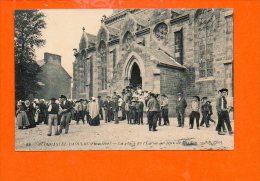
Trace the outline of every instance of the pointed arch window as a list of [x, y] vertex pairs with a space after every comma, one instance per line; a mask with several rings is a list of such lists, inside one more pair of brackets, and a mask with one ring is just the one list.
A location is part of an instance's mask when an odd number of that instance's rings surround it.
[[196, 29], [195, 27], [196, 39], [197, 58], [199, 65], [199, 74], [200, 78], [205, 78], [214, 76], [213, 75], [213, 63], [214, 59], [213, 54], [213, 47], [214, 39], [213, 41], [214, 29], [214, 14], [212, 10], [210, 9], [201, 9], [196, 13], [195, 17]]
[[99, 51], [101, 59], [101, 78], [100, 76], [101, 82], [101, 90], [103, 90], [107, 89], [107, 82], [108, 84], [107, 79], [107, 49], [106, 45], [104, 41], [101, 41], [99, 47]]
[[132, 34], [133, 33], [131, 33], [128, 31], [127, 31], [124, 36], [123, 39], [124, 48], [127, 49], [128, 49], [134, 40], [134, 38]]

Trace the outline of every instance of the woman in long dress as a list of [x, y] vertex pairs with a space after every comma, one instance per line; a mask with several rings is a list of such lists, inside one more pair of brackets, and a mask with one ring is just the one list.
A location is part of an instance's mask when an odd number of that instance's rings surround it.
[[89, 121], [89, 125], [92, 126], [96, 126], [100, 125], [99, 110], [99, 106], [97, 101], [96, 103], [96, 99], [93, 97], [92, 96], [92, 101], [90, 102], [88, 107], [89, 111], [90, 120]]
[[17, 109], [18, 108], [16, 112], [16, 117], [17, 125], [18, 129], [22, 129], [24, 128], [28, 129], [30, 125], [26, 112], [25, 113], [24, 108], [25, 106], [23, 102], [19, 101], [17, 105]]
[[36, 125], [34, 117], [33, 105], [31, 104], [29, 100], [26, 100], [25, 103], [25, 111], [27, 115], [30, 125], [30, 128], [32, 128], [36, 127]]

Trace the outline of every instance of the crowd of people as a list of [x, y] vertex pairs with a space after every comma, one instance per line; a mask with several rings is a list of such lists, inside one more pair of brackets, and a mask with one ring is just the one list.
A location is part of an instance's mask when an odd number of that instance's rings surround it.
[[[49, 127], [47, 135], [52, 136], [52, 130], [54, 127], [54, 135], [60, 135], [64, 129], [66, 134], [68, 133], [71, 120], [75, 120], [77, 125], [81, 120], [84, 125], [86, 121], [91, 126], [100, 126], [100, 120], [104, 120], [106, 124], [111, 122], [117, 124], [121, 121], [126, 120], [128, 124], [135, 124], [140, 125], [144, 124], [143, 118], [146, 112], [147, 120], [146, 124], [148, 125], [149, 131], [157, 131], [157, 126], [170, 125], [168, 113], [169, 111], [169, 103], [167, 95], [163, 94], [162, 95], [142, 90], [141, 86], [134, 87], [128, 86], [120, 92], [113, 92], [113, 95], [107, 95], [104, 101], [100, 95], [97, 99], [93, 97], [89, 100], [85, 99], [73, 100], [69, 100], [66, 96], [62, 95], [57, 99], [52, 97], [49, 101], [35, 99], [34, 101], [30, 102], [29, 100], [23, 101], [22, 100], [18, 101], [16, 115], [18, 129], [24, 129], [33, 128], [40, 124], [45, 124]], [[195, 118], [197, 130], [202, 126], [210, 127], [210, 122], [216, 123], [211, 117], [213, 113], [211, 103], [206, 97], [199, 98], [201, 97], [195, 95], [190, 105], [189, 122], [189, 129], [193, 129]], [[224, 135], [226, 132], [226, 125], [230, 135], [233, 134], [232, 128], [230, 124], [229, 113], [233, 108], [228, 108], [226, 98], [228, 91], [227, 89], [219, 89], [220, 95], [216, 100], [216, 106], [218, 118], [216, 129], [219, 135]], [[176, 107], [176, 112], [178, 123], [178, 127], [183, 128], [184, 124], [185, 111], [188, 106], [186, 100], [181, 92], [177, 94]], [[201, 114], [202, 116], [201, 123], [200, 120]]]

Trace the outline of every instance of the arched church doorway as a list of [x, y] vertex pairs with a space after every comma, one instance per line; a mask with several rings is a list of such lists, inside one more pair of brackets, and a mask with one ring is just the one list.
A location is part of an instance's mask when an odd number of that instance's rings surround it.
[[131, 72], [130, 85], [134, 87], [141, 86], [142, 88], [142, 79], [139, 66], [138, 65], [135, 61], [132, 66]]

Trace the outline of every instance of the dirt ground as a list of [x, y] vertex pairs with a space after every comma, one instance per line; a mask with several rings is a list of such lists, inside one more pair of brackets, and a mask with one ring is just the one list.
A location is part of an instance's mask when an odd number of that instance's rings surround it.
[[[216, 125], [211, 124], [210, 128], [200, 127], [200, 130], [194, 129], [189, 129], [188, 124], [188, 118], [185, 119], [185, 127], [181, 128], [177, 127], [177, 122], [176, 118], [170, 118], [170, 126], [158, 126], [158, 131], [154, 132], [149, 131], [146, 119], [144, 121], [144, 125], [129, 125], [126, 121], [122, 121], [118, 124], [110, 123], [106, 123], [102, 120], [100, 126], [90, 126], [87, 124], [83, 125], [82, 121], [78, 126], [73, 119], [70, 126], [69, 134], [62, 134], [58, 136], [47, 136], [47, 132], [48, 128], [47, 125], [38, 125], [36, 128], [19, 130], [16, 127], [16, 151], [37, 151], [60, 150], [234, 150], [234, 135], [218, 135], [215, 129]], [[231, 122], [232, 128], [234, 128], [233, 121]]]

